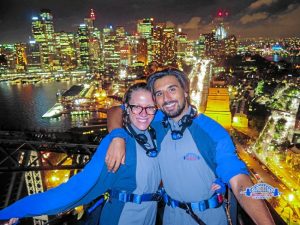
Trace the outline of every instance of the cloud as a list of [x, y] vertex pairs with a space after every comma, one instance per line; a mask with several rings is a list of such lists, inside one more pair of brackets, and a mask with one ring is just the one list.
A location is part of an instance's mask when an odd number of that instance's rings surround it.
[[201, 25], [201, 18], [199, 17], [192, 17], [189, 21], [184, 23], [178, 24], [178, 28], [179, 27], [185, 30], [192, 30], [199, 29]]
[[176, 27], [176, 25], [171, 21], [167, 21], [166, 24], [167, 27]]
[[277, 0], [257, 0], [257, 1], [252, 3], [248, 8], [254, 10], [260, 8], [265, 5], [268, 6], [272, 4], [273, 3], [277, 2]]
[[[262, 18], [258, 23], [250, 23], [249, 21], [252, 19], [247, 19], [247, 17], [251, 18], [251, 16], [245, 16], [244, 22], [248, 22], [248, 23], [242, 23], [231, 24], [230, 29], [230, 33], [235, 35], [239, 37], [278, 37], [276, 38], [283, 37], [300, 37], [300, 22], [299, 18], [300, 12], [300, 4], [290, 4], [286, 10], [277, 15], [269, 15], [269, 17], [263, 20]], [[265, 17], [262, 14], [261, 18]], [[251, 21], [254, 22], [254, 20]]]
[[268, 18], [269, 14], [270, 13], [265, 12], [261, 12], [259, 13], [255, 13], [251, 15], [246, 15], [241, 18], [240, 17], [240, 21], [242, 24], [246, 24], [256, 22], [260, 20], [264, 20], [264, 19]]

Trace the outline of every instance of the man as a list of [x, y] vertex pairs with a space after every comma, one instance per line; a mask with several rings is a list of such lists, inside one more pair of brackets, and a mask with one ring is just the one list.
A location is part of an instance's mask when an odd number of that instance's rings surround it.
[[[197, 117], [196, 110], [190, 105], [189, 98], [189, 84], [187, 78], [181, 71], [174, 69], [168, 69], [155, 73], [149, 77], [148, 83], [158, 107], [163, 111], [165, 115], [163, 119], [157, 119], [152, 125], [156, 130], [159, 149], [161, 149], [158, 156], [161, 172], [163, 184], [166, 191], [165, 200], [167, 204], [164, 213], [164, 224], [204, 224], [227, 224], [224, 208], [208, 203], [215, 200], [215, 195], [211, 189], [211, 185], [217, 177], [230, 186], [240, 204], [250, 216], [255, 223], [264, 225], [275, 224], [265, 204], [262, 200], [258, 200], [246, 197], [242, 192], [248, 187], [253, 185], [249, 177], [245, 164], [239, 160], [236, 154], [234, 146], [228, 133], [216, 122], [202, 114]], [[115, 170], [123, 160], [121, 151], [123, 143], [120, 139], [116, 139], [111, 146], [106, 158], [108, 169]], [[109, 111], [108, 116], [108, 130], [121, 126], [120, 120], [118, 115], [121, 108], [114, 108]]]

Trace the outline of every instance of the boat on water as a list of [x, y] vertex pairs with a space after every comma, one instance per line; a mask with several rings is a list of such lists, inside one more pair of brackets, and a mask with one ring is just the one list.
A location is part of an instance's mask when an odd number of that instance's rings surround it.
[[43, 115], [42, 118], [49, 118], [58, 117], [62, 115], [64, 108], [62, 104], [61, 103], [57, 103]]

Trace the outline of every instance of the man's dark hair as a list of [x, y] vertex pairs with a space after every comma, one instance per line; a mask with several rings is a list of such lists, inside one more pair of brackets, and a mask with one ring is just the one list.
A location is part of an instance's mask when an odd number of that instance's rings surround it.
[[155, 81], [163, 77], [168, 76], [173, 76], [177, 79], [181, 86], [188, 95], [187, 99], [189, 104], [189, 89], [190, 89], [189, 85], [189, 81], [186, 75], [181, 71], [177, 69], [173, 68], [168, 68], [154, 73], [148, 77], [147, 81], [147, 85], [148, 87], [151, 91], [152, 95], [154, 95], [154, 85]]

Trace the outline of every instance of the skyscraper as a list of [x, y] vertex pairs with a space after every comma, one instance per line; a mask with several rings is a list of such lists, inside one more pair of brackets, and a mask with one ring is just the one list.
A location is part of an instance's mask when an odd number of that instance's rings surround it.
[[80, 24], [79, 28], [78, 26], [77, 37], [77, 42], [78, 44], [77, 49], [78, 61], [78, 65], [80, 69], [89, 70], [89, 43], [88, 26], [85, 24]]
[[16, 43], [16, 68], [17, 72], [24, 72], [27, 64], [27, 59], [25, 51], [26, 49], [26, 45], [22, 43], [18, 43], [17, 45]]
[[105, 27], [103, 30], [103, 44], [104, 60], [104, 64], [105, 68], [110, 69], [114, 69], [114, 70], [118, 68], [120, 63], [120, 59], [119, 44], [116, 40], [116, 34], [112, 26], [108, 27]]
[[175, 33], [175, 28], [169, 27], [167, 27], [163, 29], [163, 33], [162, 46], [163, 46], [161, 50], [162, 57], [162, 61], [164, 64], [168, 64], [173, 63], [176, 59], [175, 54], [176, 50]]
[[41, 63], [41, 65], [43, 70], [47, 71], [52, 70], [54, 55], [55, 57], [54, 37], [54, 33], [53, 16], [50, 9], [42, 9], [40, 15], [37, 17], [32, 17], [32, 30], [33, 38], [34, 38], [36, 42], [40, 44], [42, 65]]
[[27, 71], [30, 72], [40, 72], [42, 71], [41, 66], [41, 61], [40, 46], [36, 41], [32, 40], [27, 44], [26, 50], [27, 62]]
[[55, 33], [56, 52], [60, 61], [61, 69], [66, 70], [68, 70], [73, 69], [77, 67], [75, 44], [75, 35], [72, 33], [62, 32], [58, 32], [60, 33]]
[[137, 30], [138, 34], [141, 38], [146, 40], [147, 44], [147, 61], [145, 62], [145, 66], [146, 65], [153, 60], [153, 50], [152, 46], [153, 38], [153, 23], [154, 19], [152, 18], [145, 18], [143, 19], [138, 21], [137, 26]]

